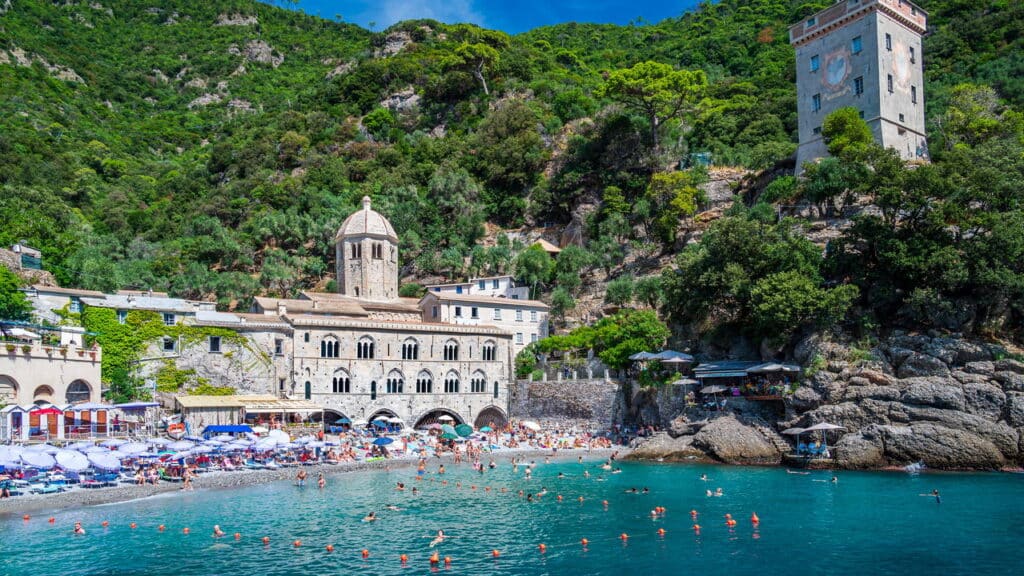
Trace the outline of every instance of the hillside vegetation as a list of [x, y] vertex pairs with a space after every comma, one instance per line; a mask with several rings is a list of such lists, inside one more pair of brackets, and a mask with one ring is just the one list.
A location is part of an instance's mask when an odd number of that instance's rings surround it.
[[[23, 240], [43, 250], [45, 263], [63, 285], [103, 290], [125, 287], [164, 289], [182, 297], [216, 297], [223, 307], [245, 306], [254, 294], [290, 295], [313, 285], [328, 289], [335, 227], [369, 194], [401, 236], [403, 268], [408, 277], [514, 272], [552, 303], [558, 316], [572, 308], [586, 270], [617, 278], [608, 288], [609, 304], [660, 307], [671, 318], [699, 328], [783, 338], [811, 324], [850, 321], [867, 332], [896, 322], [1007, 335], [1020, 331], [1024, 287], [1021, 191], [1024, 187], [1020, 111], [1024, 101], [1024, 7], [1013, 1], [922, 0], [933, 31], [925, 41], [926, 97], [934, 166], [912, 170], [856, 138], [856, 127], [837, 125], [831, 133], [849, 144], [802, 180], [778, 178], [758, 197], [714, 223], [699, 243], [688, 244], [696, 213], [705, 205], [703, 169], [689, 167], [694, 154], [709, 154], [714, 163], [758, 170], [773, 167], [795, 151], [795, 74], [786, 25], [829, 4], [825, 1], [723, 0], [674, 19], [626, 26], [563, 24], [512, 36], [470, 25], [406, 21], [379, 33], [250, 1], [76, 1], [10, 0], [0, 8], [0, 244]], [[800, 234], [800, 222], [776, 222], [771, 204], [810, 203], [824, 214], [837, 214], [865, 196], [876, 205], [823, 254]], [[551, 263], [503, 236], [484, 245], [487, 223], [507, 228], [550, 224], [574, 226], [586, 242]], [[620, 275], [624, 259], [679, 252], [678, 268], [646, 279]]]

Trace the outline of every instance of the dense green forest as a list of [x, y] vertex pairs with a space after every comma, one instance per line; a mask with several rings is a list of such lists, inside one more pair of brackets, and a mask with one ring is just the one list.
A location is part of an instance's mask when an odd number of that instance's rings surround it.
[[[251, 1], [79, 1], [11, 0], [0, 8], [0, 245], [23, 239], [43, 250], [45, 266], [64, 285], [95, 289], [152, 288], [244, 308], [255, 293], [287, 295], [312, 286], [329, 287], [334, 230], [365, 194], [390, 218], [401, 238], [403, 270], [410, 276], [513, 272], [543, 292], [560, 315], [573, 306], [584, 268], [616, 276], [626, 256], [680, 252], [678, 266], [661, 277], [619, 277], [608, 288], [609, 303], [662, 306], [668, 316], [693, 325], [779, 336], [816, 321], [853, 318], [864, 331], [897, 319], [929, 326], [1019, 332], [1024, 286], [1021, 197], [1024, 181], [1019, 110], [1024, 108], [1024, 6], [1014, 1], [920, 0], [931, 16], [925, 46], [927, 112], [934, 166], [908, 171], [889, 155], [857, 140], [855, 127], [836, 125], [837, 156], [810, 172], [807, 179], [778, 178], [760, 195], [713, 224], [700, 243], [684, 248], [692, 217], [703, 203], [704, 170], [689, 167], [694, 154], [709, 154], [714, 164], [766, 170], [791, 157], [796, 143], [795, 74], [786, 26], [831, 3], [827, 0], [721, 0], [659, 23], [624, 26], [573, 24], [545, 27], [514, 36], [473, 26], [410, 20], [376, 32]], [[770, 203], [809, 202], [824, 212], [841, 210], [853, 195], [872, 197], [881, 215], [862, 218], [825, 255], [798, 234], [799, 223], [775, 221]], [[596, 207], [585, 215], [584, 247], [567, 250], [554, 264], [506, 240], [484, 247], [485, 222], [504, 227], [569, 222], [580, 205]]]

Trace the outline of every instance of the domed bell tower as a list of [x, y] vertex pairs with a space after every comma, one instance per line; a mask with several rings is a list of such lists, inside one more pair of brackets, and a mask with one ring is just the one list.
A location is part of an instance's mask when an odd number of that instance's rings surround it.
[[342, 225], [335, 238], [336, 246], [336, 266], [337, 284], [339, 293], [347, 296], [369, 300], [382, 301], [395, 300], [398, 296], [398, 239], [389, 221], [379, 213], [371, 209], [371, 199], [365, 195], [362, 200], [363, 208], [349, 216]]

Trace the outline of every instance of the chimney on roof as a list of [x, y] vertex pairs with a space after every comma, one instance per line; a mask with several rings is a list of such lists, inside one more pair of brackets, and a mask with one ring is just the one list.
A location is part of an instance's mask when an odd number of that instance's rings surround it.
[[286, 315], [287, 311], [287, 310], [286, 306], [284, 302], [278, 301], [277, 304], [277, 315], [282, 316]]

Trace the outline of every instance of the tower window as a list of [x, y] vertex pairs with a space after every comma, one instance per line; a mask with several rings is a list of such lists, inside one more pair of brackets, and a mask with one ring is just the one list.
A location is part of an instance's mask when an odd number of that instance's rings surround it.
[[851, 42], [851, 52], [858, 55], [862, 50], [862, 36], [858, 36], [853, 38]]
[[372, 338], [364, 337], [357, 342], [357, 359], [371, 359], [375, 358], [375, 344]]
[[492, 342], [488, 342], [483, 345], [482, 350], [482, 359], [485, 361], [494, 361], [496, 357], [495, 346]]
[[418, 360], [418, 342], [409, 338], [402, 345], [402, 360]]
[[453, 341], [450, 341], [444, 344], [443, 351], [443, 360], [448, 361], [458, 361], [459, 347], [457, 343]]
[[816, 17], [810, 17], [806, 22], [806, 26], [809, 27], [815, 26], [816, 22]]
[[815, 112], [819, 112], [821, 109], [821, 94], [815, 94], [812, 98], [812, 110]]
[[322, 339], [320, 347], [320, 358], [339, 358], [340, 344], [338, 340], [332, 337]]
[[336, 375], [332, 380], [332, 392], [336, 394], [345, 393], [351, 393], [351, 380], [345, 373], [341, 372]]
[[890, 34], [886, 33], [885, 36], [885, 47], [887, 51], [892, 51], [892, 38]]
[[905, 121], [905, 117], [903, 113], [900, 113], [898, 117], [900, 122], [904, 122]]
[[810, 59], [810, 64], [809, 68], [811, 72], [815, 72], [819, 70], [820, 66], [820, 60], [819, 55], [813, 55]]
[[854, 80], [854, 89], [855, 95], [862, 95], [864, 92], [864, 82], [863, 77], [856, 77]]
[[859, 119], [864, 119], [865, 115], [863, 110], [858, 111], [858, 113]]
[[911, 99], [912, 103], [917, 103], [917, 93], [916, 86], [911, 86]]
[[914, 47], [910, 47], [909, 50], [910, 58], [910, 62], [915, 64], [916, 60], [916, 52]]
[[890, 74], [888, 75], [887, 76], [887, 89], [889, 93], [893, 93], [894, 92], [893, 79], [892, 75]]

